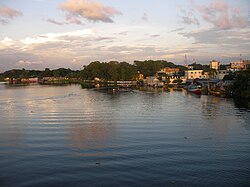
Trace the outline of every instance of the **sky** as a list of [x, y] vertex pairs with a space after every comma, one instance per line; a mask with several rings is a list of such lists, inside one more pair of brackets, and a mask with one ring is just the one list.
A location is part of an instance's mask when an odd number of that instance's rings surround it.
[[172, 1], [168, 0], [0, 0], [0, 72], [10, 69], [18, 68], [33, 69], [41, 69], [48, 68], [53, 69], [61, 67], [75, 69], [80, 69], [94, 61], [108, 62], [114, 60], [119, 62], [124, 61], [131, 63], [135, 60], [165, 60], [184, 65], [186, 54], [188, 63], [195, 63], [207, 64], [212, 60], [217, 60], [224, 64], [239, 60], [242, 53], [242, 59], [250, 59], [250, 0], [176, 0]]

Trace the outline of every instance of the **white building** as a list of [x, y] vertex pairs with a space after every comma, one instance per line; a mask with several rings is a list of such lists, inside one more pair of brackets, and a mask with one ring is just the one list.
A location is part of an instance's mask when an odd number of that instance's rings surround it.
[[196, 78], [201, 79], [208, 79], [208, 75], [207, 72], [203, 72], [203, 70], [186, 70], [185, 73], [185, 78], [188, 79], [198, 79]]

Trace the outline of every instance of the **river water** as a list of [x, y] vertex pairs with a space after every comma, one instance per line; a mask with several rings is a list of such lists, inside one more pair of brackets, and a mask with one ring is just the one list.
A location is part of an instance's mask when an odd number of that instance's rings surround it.
[[175, 91], [165, 92], [160, 90], [123, 92], [113, 94], [93, 90], [81, 89], [80, 85], [62, 86], [44, 86], [38, 85], [13, 87], [0, 84], [0, 186], [6, 187], [47, 186], [165, 186], [221, 186], [229, 187], [242, 186], [250, 186], [250, 113], [248, 109], [236, 107], [234, 100], [208, 96], [198, 97], [188, 94], [184, 91]]

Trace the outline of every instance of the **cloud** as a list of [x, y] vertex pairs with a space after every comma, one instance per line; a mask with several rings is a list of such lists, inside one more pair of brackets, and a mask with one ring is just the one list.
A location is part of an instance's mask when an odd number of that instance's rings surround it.
[[183, 28], [176, 28], [178, 29], [174, 29], [168, 32], [174, 32], [183, 31], [185, 29]]
[[202, 29], [189, 32], [186, 32], [178, 33], [184, 37], [194, 39], [194, 44], [199, 45], [199, 44], [203, 44], [207, 45], [214, 46], [214, 49], [218, 50], [218, 46], [222, 51], [223, 49], [228, 50], [230, 49], [236, 51], [240, 50], [243, 51], [248, 51], [250, 50], [249, 45], [250, 47], [250, 34], [249, 29], [235, 30], [222, 30], [218, 28], [212, 28], [208, 29]]
[[20, 60], [16, 63], [19, 65], [39, 65], [45, 63], [42, 61], [28, 61], [24, 60]]
[[86, 37], [93, 36], [94, 34], [91, 29], [86, 29], [84, 30], [79, 30], [70, 32], [58, 33], [52, 33], [42, 34], [38, 36], [33, 38], [29, 37], [24, 38], [26, 39], [21, 40], [22, 43], [28, 45], [37, 44], [41, 44], [51, 42], [70, 42], [73, 37], [74, 39], [74, 37], [79, 39], [81, 37]]
[[141, 18], [143, 21], [148, 22], [148, 16], [145, 12]]
[[18, 17], [22, 15], [22, 12], [16, 10], [12, 8], [7, 6], [2, 6], [4, 7], [0, 7], [0, 23], [2, 24], [6, 24], [10, 22], [8, 21], [15, 19], [13, 18]]
[[247, 16], [243, 16], [241, 12], [244, 12], [242, 7], [236, 7], [231, 5], [224, 1], [214, 0], [208, 5], [196, 5], [193, 0], [193, 6], [200, 14], [203, 19], [208, 22], [213, 24], [216, 27], [222, 29], [245, 28], [249, 25]]
[[12, 46], [14, 44], [14, 40], [11, 39], [7, 37], [4, 38], [4, 39], [0, 41], [0, 45], [1, 44], [5, 46]]
[[158, 34], [153, 34], [155, 35], [151, 35], [149, 36], [153, 38], [160, 37], [160, 35]]
[[57, 20], [51, 19], [47, 19], [47, 23], [48, 22], [58, 25], [64, 25], [66, 23], [55, 21]]
[[95, 21], [108, 22], [113, 22], [112, 18], [113, 16], [122, 14], [121, 12], [114, 8], [109, 6], [106, 6], [96, 1], [95, 2], [87, 0], [67, 0], [67, 2], [59, 4], [59, 8], [64, 11], [67, 12], [66, 19], [72, 23], [80, 24], [81, 23], [80, 19], [83, 18], [88, 19], [86, 20], [97, 22]]
[[66, 17], [67, 22], [69, 23], [78, 24], [76, 25], [81, 25], [82, 24], [83, 26], [83, 23], [81, 22], [79, 18], [74, 15], [68, 14]]
[[182, 23], [187, 24], [191, 24], [200, 25], [200, 22], [199, 21], [195, 16], [192, 10], [188, 11], [188, 12], [184, 10], [182, 10], [182, 11], [184, 15], [182, 17], [181, 15], [182, 21]]

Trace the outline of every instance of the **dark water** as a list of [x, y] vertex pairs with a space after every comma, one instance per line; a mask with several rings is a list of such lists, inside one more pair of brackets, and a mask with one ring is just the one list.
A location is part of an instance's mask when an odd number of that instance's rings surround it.
[[90, 90], [84, 90], [77, 86], [67, 86], [63, 87], [43, 86], [9, 87], [0, 84], [0, 186], [16, 187], [33, 186], [182, 186], [250, 186], [250, 111], [243, 108], [237, 108], [232, 100], [228, 99], [204, 96], [199, 98], [184, 92], [140, 91], [112, 94]]

